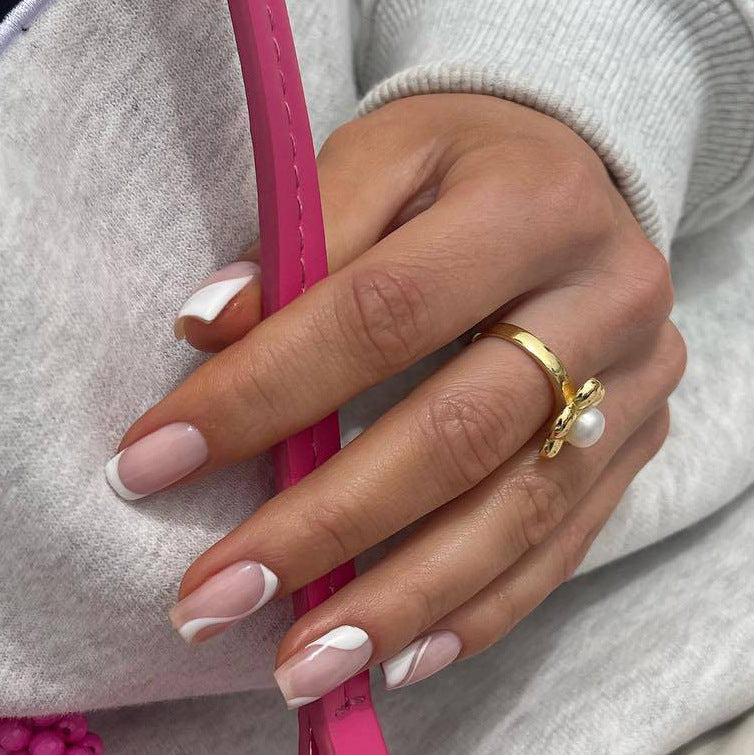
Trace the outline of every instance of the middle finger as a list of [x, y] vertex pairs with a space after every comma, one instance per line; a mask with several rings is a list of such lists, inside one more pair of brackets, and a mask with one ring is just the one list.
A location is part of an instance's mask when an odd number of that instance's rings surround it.
[[[442, 196], [436, 204], [388, 236], [352, 264], [317, 285], [201, 367], [176, 390], [143, 416], [124, 437], [117, 456], [108, 463], [108, 480], [127, 499], [137, 499], [182, 480], [191, 481], [225, 465], [248, 458], [322, 418], [356, 394], [398, 372], [453, 339], [505, 303], [545, 284], [598, 253], [588, 231], [593, 225], [583, 215], [606, 217], [602, 204], [598, 212], [580, 197], [578, 214], [554, 220], [532, 231], [529, 221], [535, 199], [520, 187], [528, 185], [519, 173], [532, 170], [528, 162], [519, 166], [511, 159], [506, 173], [442, 188]], [[475, 251], [459, 271], [459, 257], [467, 246]], [[466, 167], [473, 175], [483, 174], [483, 166]]]
[[[484, 339], [454, 359], [344, 450], [296, 486], [279, 494], [195, 562], [184, 579], [182, 594], [186, 595], [210, 576], [233, 563], [247, 559], [263, 563], [281, 579], [280, 595], [294, 590], [358, 554], [476, 485], [521, 447], [547, 418], [553, 404], [551, 385], [530, 357], [514, 346], [492, 339]], [[626, 322], [625, 305], [614, 299], [609, 307], [598, 286], [552, 291], [511, 311], [511, 320], [536, 333], [545, 334], [546, 341], [568, 364], [580, 366], [579, 381], [608, 367], [654, 332], [647, 320], [642, 327], [617, 327]], [[601, 318], [583, 318], [583, 313], [601, 308]], [[553, 320], [552, 311], [572, 312], [571, 316]], [[657, 310], [664, 320], [666, 307]]]

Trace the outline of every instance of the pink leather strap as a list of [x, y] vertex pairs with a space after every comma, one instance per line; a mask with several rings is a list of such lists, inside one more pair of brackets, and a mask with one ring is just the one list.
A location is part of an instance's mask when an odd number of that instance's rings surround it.
[[[315, 158], [306, 105], [292, 36], [284, 0], [228, 0], [244, 78], [254, 151], [259, 212], [264, 317], [274, 313], [327, 274], [327, 257]], [[314, 703], [299, 709], [299, 755], [383, 755], [388, 752], [371, 703], [368, 672], [364, 671]], [[275, 449], [275, 465], [278, 490], [296, 483], [340, 449], [338, 417], [334, 414], [283, 442]], [[354, 577], [354, 563], [349, 562], [298, 591], [292, 599], [297, 617], [319, 604]]]

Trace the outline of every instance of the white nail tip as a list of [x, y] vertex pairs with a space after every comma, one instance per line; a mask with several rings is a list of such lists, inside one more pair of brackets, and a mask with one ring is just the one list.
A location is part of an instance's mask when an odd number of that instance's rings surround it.
[[286, 701], [287, 708], [290, 710], [296, 709], [312, 702], [318, 699], [318, 697], [299, 697]]
[[396, 687], [406, 680], [415, 657], [423, 640], [417, 640], [391, 658], [383, 662], [382, 667], [387, 688], [392, 689]]
[[177, 631], [187, 643], [191, 643], [197, 634], [202, 630], [208, 627], [237, 621], [248, 615], [251, 611], [236, 616], [224, 617], [203, 617], [191, 620], [183, 624]]
[[122, 498], [126, 500], [131, 501], [142, 498], [146, 495], [133, 492], [123, 485], [119, 475], [118, 468], [120, 458], [125, 451], [122, 451], [109, 460], [106, 465], [105, 470], [106, 479], [113, 490]]
[[318, 646], [323, 647], [330, 647], [343, 650], [355, 650], [363, 646], [369, 639], [367, 633], [363, 630], [357, 627], [345, 625], [335, 628], [320, 638], [308, 644], [306, 647]]
[[264, 578], [265, 585], [263, 593], [260, 599], [253, 607], [250, 612], [254, 612], [264, 605], [273, 597], [277, 590], [279, 585], [279, 579], [274, 573], [262, 564], [258, 564]]
[[[194, 317], [206, 323], [212, 322], [235, 296], [254, 278], [253, 274], [242, 277], [218, 281], [202, 288], [195, 292], [185, 303], [176, 317], [176, 323], [185, 317]], [[182, 330], [176, 325], [176, 330], [179, 334]]]

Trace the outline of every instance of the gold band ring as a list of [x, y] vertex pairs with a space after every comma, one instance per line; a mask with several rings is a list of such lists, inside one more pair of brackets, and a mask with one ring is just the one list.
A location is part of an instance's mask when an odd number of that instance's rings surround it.
[[596, 407], [604, 398], [605, 390], [601, 382], [592, 376], [579, 388], [574, 384], [561, 360], [539, 339], [527, 331], [509, 323], [498, 323], [487, 330], [476, 334], [473, 341], [483, 337], [496, 337], [514, 344], [529, 354], [546, 374], [554, 388], [558, 413], [551, 425], [548, 436], [539, 454], [545, 458], [553, 458], [559, 453], [565, 441], [577, 447], [588, 447], [597, 442], [604, 432], [605, 422], [604, 416]]

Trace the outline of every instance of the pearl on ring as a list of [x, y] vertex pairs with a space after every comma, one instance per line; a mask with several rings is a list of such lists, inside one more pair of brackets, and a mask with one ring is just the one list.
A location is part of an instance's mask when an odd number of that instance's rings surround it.
[[605, 428], [605, 418], [601, 411], [595, 407], [591, 407], [578, 416], [574, 422], [572, 427], [566, 438], [567, 442], [576, 447], [581, 448], [587, 448], [595, 444], [603, 435]]

